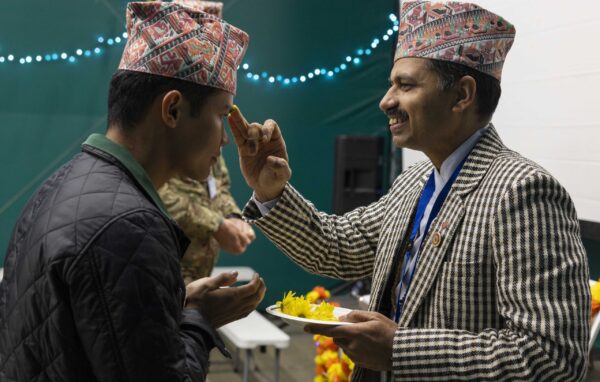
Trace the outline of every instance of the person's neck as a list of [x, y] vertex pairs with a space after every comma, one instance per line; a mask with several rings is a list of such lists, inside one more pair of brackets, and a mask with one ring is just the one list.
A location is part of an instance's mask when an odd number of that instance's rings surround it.
[[173, 176], [165, 159], [166, 155], [164, 147], [161, 143], [163, 140], [156, 136], [154, 129], [141, 126], [137, 126], [127, 131], [117, 126], [111, 126], [106, 133], [106, 137], [112, 141], [122, 146], [129, 151], [137, 162], [143, 167], [154, 186], [157, 190]]
[[477, 123], [473, 123], [466, 126], [464, 125], [451, 130], [453, 133], [448, 135], [448, 136], [438, 140], [435, 145], [428, 150], [423, 152], [429, 158], [436, 169], [439, 172], [444, 161], [453, 153], [468, 139], [478, 130], [486, 126], [490, 121], [478, 121]]

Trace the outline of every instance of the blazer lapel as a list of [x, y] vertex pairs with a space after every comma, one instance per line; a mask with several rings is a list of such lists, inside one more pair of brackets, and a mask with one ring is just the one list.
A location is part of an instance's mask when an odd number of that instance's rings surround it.
[[[381, 255], [377, 256], [374, 266], [373, 287], [369, 306], [369, 310], [381, 311], [381, 300], [385, 292], [384, 288], [389, 284], [389, 278], [394, 278], [398, 268], [402, 266], [403, 256], [397, 255], [406, 235], [409, 235], [408, 229], [413, 215], [423, 188], [431, 170], [429, 169], [421, 178], [413, 189], [403, 199], [391, 204], [390, 211], [393, 215], [391, 224], [386, 224], [388, 231], [382, 233], [385, 237], [381, 242]], [[400, 256], [395, 262], [396, 256]]]
[[420, 253], [416, 271], [413, 277], [408, 295], [406, 299], [398, 326], [408, 326], [436, 279], [441, 265], [455, 234], [465, 215], [465, 209], [463, 200], [482, 180], [499, 151], [504, 147], [493, 125], [490, 124], [487, 131], [481, 138], [470, 153], [438, 215], [431, 224], [429, 231], [423, 242]]
[[417, 268], [413, 277], [400, 319], [399, 326], [407, 327], [415, 313], [436, 279], [440, 266], [451, 243], [457, 228], [462, 222], [465, 212], [462, 200], [456, 193], [449, 194], [441, 211], [432, 223], [427, 235], [420, 250]]

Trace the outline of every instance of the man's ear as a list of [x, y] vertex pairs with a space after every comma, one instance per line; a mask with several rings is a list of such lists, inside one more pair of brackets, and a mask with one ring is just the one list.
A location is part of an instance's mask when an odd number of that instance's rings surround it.
[[182, 114], [183, 102], [183, 97], [181, 93], [177, 90], [171, 90], [165, 94], [162, 98], [161, 107], [161, 117], [164, 124], [171, 128], [175, 128], [180, 120]]
[[458, 82], [455, 89], [456, 93], [456, 101], [452, 108], [453, 112], [462, 112], [466, 110], [470, 107], [476, 107], [476, 100], [477, 84], [475, 79], [471, 76], [467, 75], [462, 77]]

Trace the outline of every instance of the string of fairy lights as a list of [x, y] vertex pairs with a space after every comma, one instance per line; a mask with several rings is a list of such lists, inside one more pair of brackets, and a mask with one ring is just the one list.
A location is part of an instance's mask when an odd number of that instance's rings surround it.
[[[264, 82], [270, 84], [292, 85], [306, 82], [319, 77], [332, 78], [341, 73], [354, 67], [359, 67], [363, 61], [369, 58], [382, 42], [388, 42], [398, 30], [399, 23], [396, 15], [390, 13], [389, 18], [391, 25], [380, 37], [373, 38], [368, 47], [361, 47], [355, 50], [353, 54], [348, 55], [336, 67], [318, 67], [308, 71], [294, 75], [271, 74], [267, 71], [258, 69], [253, 70], [248, 62], [244, 62], [240, 67], [241, 77], [253, 82]], [[103, 55], [107, 49], [120, 46], [126, 42], [128, 37], [127, 32], [113, 37], [98, 36], [93, 47], [86, 49], [78, 48], [71, 51], [38, 53], [18, 57], [14, 54], [6, 54], [0, 55], [0, 70], [10, 64], [25, 65], [59, 62], [70, 64], [76, 64], [85, 60], [99, 57]]]

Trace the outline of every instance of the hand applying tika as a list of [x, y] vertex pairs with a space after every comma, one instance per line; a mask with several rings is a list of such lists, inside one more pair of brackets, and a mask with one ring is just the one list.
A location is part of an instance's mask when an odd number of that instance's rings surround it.
[[234, 105], [228, 118], [234, 139], [238, 149], [242, 173], [247, 183], [255, 192], [257, 199], [262, 202], [274, 199], [281, 195], [286, 184], [291, 176], [291, 170], [288, 164], [288, 157], [285, 143], [278, 125], [275, 121], [268, 119], [262, 125], [258, 123], [248, 123], [237, 106]]

